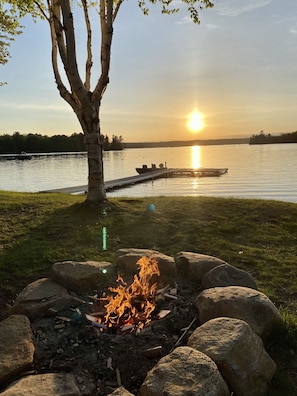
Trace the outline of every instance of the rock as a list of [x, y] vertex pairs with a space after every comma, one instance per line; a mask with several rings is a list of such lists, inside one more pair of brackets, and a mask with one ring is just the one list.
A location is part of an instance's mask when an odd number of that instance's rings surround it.
[[132, 394], [123, 387], [122, 386], [118, 388], [115, 391], [110, 394], [110, 396], [133, 396], [133, 394]]
[[149, 252], [147, 251], [146, 250], [147, 254], [143, 252], [143, 254], [139, 253], [129, 252], [120, 256], [119, 255], [116, 259], [116, 264], [120, 272], [124, 274], [124, 276], [130, 276], [135, 274], [138, 273], [139, 268], [136, 264], [139, 259], [144, 256], [149, 257], [152, 255], [147, 253]]
[[151, 256], [155, 259], [156, 259], [160, 270], [161, 276], [165, 276], [174, 277], [176, 274], [176, 266], [174, 258], [170, 256], [160, 253], [155, 253]]
[[217, 287], [205, 290], [199, 294], [195, 301], [195, 305], [199, 312], [200, 323], [204, 323], [211, 319], [219, 317], [230, 317], [244, 320], [248, 323], [254, 332], [264, 340], [271, 335], [274, 331], [278, 329], [282, 322], [281, 315], [275, 306], [267, 296], [260, 292], [249, 288], [237, 286], [230, 286], [226, 287]]
[[168, 355], [160, 359], [156, 365], [147, 375], [139, 391], [139, 396], [158, 396], [162, 395], [173, 396], [225, 396], [230, 395], [228, 388], [219, 371], [215, 363], [206, 355], [196, 350], [186, 346], [177, 348]]
[[108, 262], [103, 262], [89, 261], [83, 262], [66, 261], [55, 263], [52, 267], [52, 279], [65, 288], [74, 292], [86, 292], [94, 288], [98, 288], [98, 284], [102, 283], [106, 283], [106, 279], [111, 275], [115, 276], [116, 269], [114, 265]]
[[23, 315], [12, 315], [0, 323], [0, 384], [2, 384], [19, 374], [32, 368], [35, 349], [32, 338], [32, 333], [29, 319]]
[[257, 290], [257, 286], [255, 281], [251, 275], [247, 272], [243, 270], [237, 268], [228, 264], [222, 264], [212, 269], [206, 273], [202, 279], [201, 284], [203, 289], [206, 289], [216, 287], [237, 286], [241, 286], [251, 288]]
[[227, 264], [226, 262], [218, 258], [212, 256], [201, 254], [189, 252], [180, 252], [175, 254], [174, 258], [177, 266], [177, 270], [184, 275], [194, 280], [200, 284], [202, 279], [207, 272], [216, 267], [223, 264]]
[[244, 396], [266, 396], [269, 386], [276, 369], [276, 364], [265, 351], [262, 340], [253, 332], [247, 323], [239, 319], [222, 317], [210, 320], [195, 330], [189, 338], [187, 345], [202, 352], [211, 358], [217, 365], [220, 372], [232, 391], [237, 395]]
[[60, 310], [65, 308], [71, 304], [71, 298], [66, 289], [47, 278], [42, 278], [26, 286], [17, 298], [11, 310], [11, 314], [23, 314], [27, 316], [32, 320], [45, 314], [49, 308]]
[[44, 395], [49, 396], [81, 396], [81, 394], [75, 383], [75, 379], [73, 374], [69, 373], [50, 373], [44, 374], [32, 375], [22, 378], [13, 384], [0, 395], [5, 396], [40, 396]]
[[160, 253], [156, 251], [141, 249], [132, 249], [129, 252], [128, 249], [125, 249], [126, 253], [121, 255], [117, 255], [116, 263], [119, 269], [125, 274], [131, 275], [137, 273], [139, 268], [136, 264], [139, 259], [144, 256], [153, 258], [157, 261], [161, 276], [167, 276], [171, 277], [175, 276], [176, 272], [176, 267], [175, 262], [173, 257]]
[[116, 260], [121, 256], [128, 254], [132, 254], [137, 255], [140, 259], [143, 255], [144, 256], [150, 257], [153, 253], [159, 253], [158, 251], [150, 249], [131, 248], [120, 248], [122, 249], [118, 249], [115, 253], [115, 256]]

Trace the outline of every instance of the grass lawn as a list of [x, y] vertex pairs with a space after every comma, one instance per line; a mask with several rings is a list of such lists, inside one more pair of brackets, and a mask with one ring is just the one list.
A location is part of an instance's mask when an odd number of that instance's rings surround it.
[[[94, 211], [87, 208], [84, 204], [84, 196], [60, 194], [16, 193], [0, 191], [0, 301], [10, 303], [21, 290], [30, 282], [47, 275], [53, 263], [66, 260], [77, 260], [114, 261], [114, 251], [120, 248], [131, 247], [156, 249], [165, 254], [172, 255], [180, 251], [189, 251], [216, 256], [239, 268], [246, 270], [255, 278], [259, 289], [269, 297], [279, 309], [285, 321], [285, 325], [281, 334], [276, 335], [267, 349], [278, 365], [278, 369], [269, 396], [281, 395], [292, 396], [297, 394], [297, 382], [296, 378], [297, 366], [297, 204], [259, 200], [181, 197], [127, 198], [114, 198], [109, 200], [109, 204]], [[107, 230], [107, 250], [102, 250], [102, 230], [105, 226]], [[154, 211], [148, 211], [147, 206], [152, 203], [156, 206]]]

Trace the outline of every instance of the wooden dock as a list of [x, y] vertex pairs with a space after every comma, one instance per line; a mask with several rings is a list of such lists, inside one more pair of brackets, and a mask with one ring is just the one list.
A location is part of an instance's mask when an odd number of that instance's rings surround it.
[[[157, 168], [156, 170], [149, 172], [137, 175], [124, 178], [117, 179], [105, 182], [105, 189], [107, 193], [114, 190], [132, 186], [136, 184], [142, 183], [151, 180], [167, 177], [218, 177], [228, 172], [228, 168], [200, 168], [196, 169], [182, 168], [165, 168], [161, 169]], [[54, 189], [49, 190], [41, 191], [42, 193], [55, 192], [68, 193], [72, 194], [85, 193], [87, 192], [88, 186], [83, 184], [82, 186], [70, 187]]]

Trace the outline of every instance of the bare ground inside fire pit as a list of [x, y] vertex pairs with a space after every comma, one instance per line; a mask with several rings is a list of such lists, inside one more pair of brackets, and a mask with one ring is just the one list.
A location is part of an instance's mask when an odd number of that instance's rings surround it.
[[[159, 359], [176, 347], [180, 337], [184, 333], [181, 344], [185, 344], [194, 327], [186, 332], [182, 329], [188, 327], [197, 314], [194, 305], [194, 299], [197, 294], [187, 280], [178, 282], [178, 299], [166, 298], [157, 305], [157, 310], [170, 310], [169, 314], [162, 319], [154, 320], [138, 334], [113, 334], [101, 331], [85, 318], [85, 314], [92, 314], [94, 307], [91, 303], [78, 305], [78, 309], [70, 309], [50, 318], [42, 318], [35, 321], [32, 325], [34, 333], [36, 351], [35, 356], [35, 369], [37, 373], [60, 372], [69, 372], [74, 373], [82, 394], [90, 396], [104, 396], [109, 394], [121, 384], [132, 393], [136, 395], [148, 371], [155, 366]], [[91, 301], [85, 296], [77, 296], [86, 301]]]

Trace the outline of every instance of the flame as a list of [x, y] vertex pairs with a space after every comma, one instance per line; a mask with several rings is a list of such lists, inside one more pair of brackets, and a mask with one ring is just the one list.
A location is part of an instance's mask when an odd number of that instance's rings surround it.
[[108, 303], [105, 306], [106, 313], [102, 321], [103, 324], [109, 328], [112, 328], [122, 330], [128, 329], [130, 330], [141, 329], [147, 325], [151, 320], [151, 315], [155, 308], [155, 292], [157, 287], [157, 283], [151, 284], [152, 277], [155, 275], [159, 276], [160, 273], [157, 262], [154, 258], [144, 256], [136, 263], [139, 267], [139, 273], [134, 276], [133, 281], [129, 287], [120, 275], [116, 281], [120, 284], [115, 288], [110, 287], [109, 290], [116, 294], [113, 296], [107, 296]]

